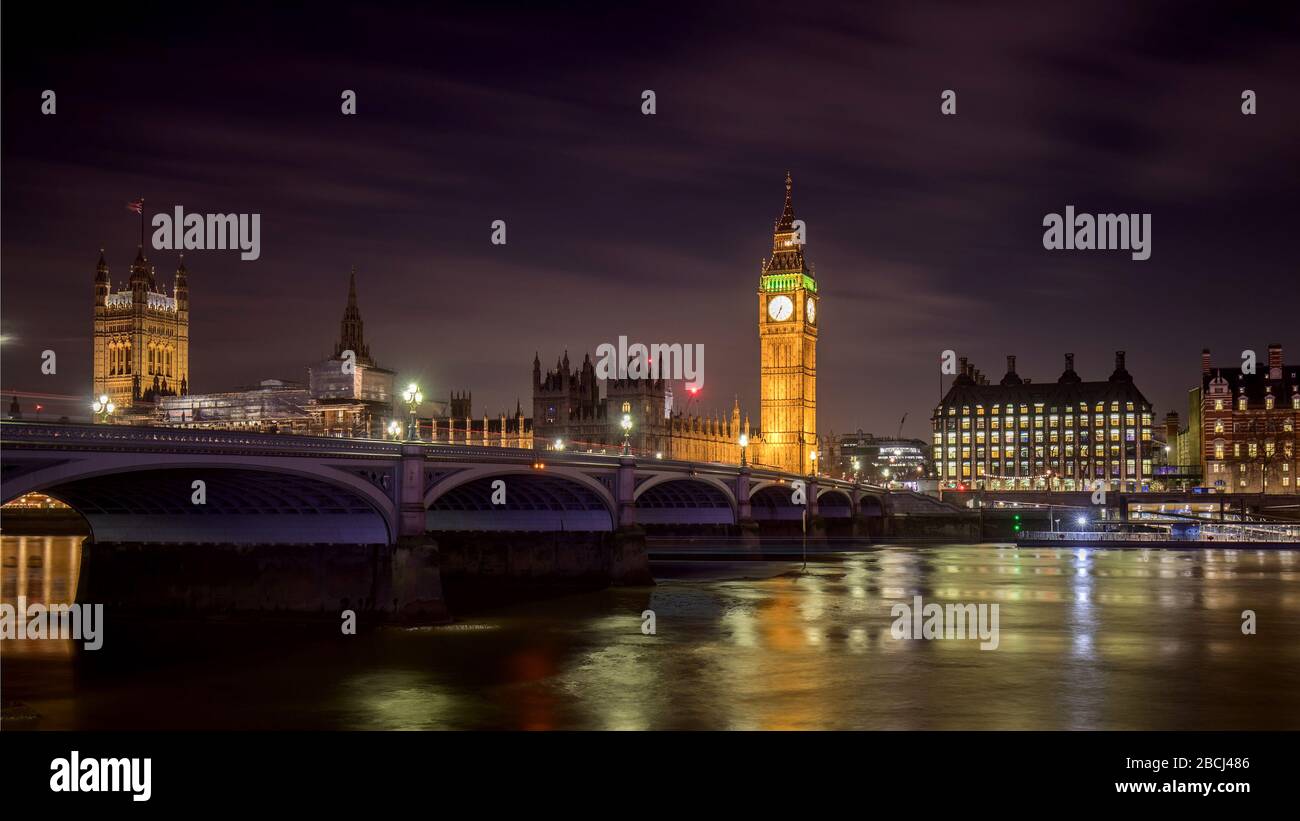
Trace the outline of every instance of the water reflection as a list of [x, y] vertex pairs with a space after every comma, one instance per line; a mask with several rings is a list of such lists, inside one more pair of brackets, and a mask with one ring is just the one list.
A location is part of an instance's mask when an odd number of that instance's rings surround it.
[[[77, 576], [80, 568], [82, 536], [6, 536], [0, 537], [0, 602], [15, 606], [20, 596], [29, 604], [70, 604], [75, 598]], [[34, 655], [70, 656], [74, 644], [73, 640], [42, 640], [38, 641], [6, 641], [3, 646], [4, 653], [11, 657]]]
[[[661, 584], [651, 589], [618, 589], [514, 606], [446, 627], [418, 630], [383, 629], [341, 638], [333, 624], [286, 627], [275, 623], [187, 625], [180, 643], [153, 624], [125, 627], [96, 654], [65, 647], [55, 656], [25, 657], [4, 646], [6, 698], [20, 698], [37, 716], [34, 727], [198, 727], [634, 729], [699, 728], [774, 729], [1299, 728], [1300, 716], [1300, 576], [1294, 551], [1132, 551], [943, 546], [878, 548], [834, 562], [786, 563], [674, 563], [655, 566]], [[997, 603], [1001, 609], [998, 650], [981, 651], [977, 640], [901, 641], [890, 637], [890, 606], [918, 595], [934, 603]], [[68, 537], [5, 537], [3, 595], [8, 600], [22, 589], [63, 602], [74, 591], [77, 553]], [[1250, 608], [1259, 616], [1259, 635], [1241, 634], [1241, 610]], [[655, 610], [657, 634], [642, 635], [641, 612]]]

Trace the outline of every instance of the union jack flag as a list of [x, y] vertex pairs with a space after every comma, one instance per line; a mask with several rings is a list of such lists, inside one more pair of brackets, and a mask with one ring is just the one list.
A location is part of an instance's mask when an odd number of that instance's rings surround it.
[[142, 214], [143, 204], [143, 199], [139, 199], [139, 200], [128, 203], [127, 208], [134, 213], [138, 214]]

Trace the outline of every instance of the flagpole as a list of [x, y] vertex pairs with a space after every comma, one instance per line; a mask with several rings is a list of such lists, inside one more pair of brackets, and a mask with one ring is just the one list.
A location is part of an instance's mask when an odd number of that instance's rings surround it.
[[140, 243], [141, 253], [143, 252], [144, 236], [145, 232], [144, 211], [144, 200], [142, 196], [139, 201], [140, 203], [140, 215], [141, 219], [140, 236]]

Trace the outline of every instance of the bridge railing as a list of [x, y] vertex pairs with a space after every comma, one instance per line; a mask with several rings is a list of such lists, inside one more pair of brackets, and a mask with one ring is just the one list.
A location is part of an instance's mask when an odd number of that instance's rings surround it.
[[[428, 459], [441, 460], [462, 458], [498, 461], [529, 465], [537, 463], [582, 467], [615, 467], [623, 457], [618, 453], [548, 451], [487, 445], [471, 445], [268, 433], [126, 425], [0, 420], [0, 446], [67, 449], [224, 451], [270, 453], [299, 456], [312, 454], [398, 458], [406, 447], [418, 446]], [[724, 480], [736, 477], [739, 465], [646, 458], [636, 460], [641, 470], [657, 467], [694, 476], [707, 476]], [[884, 492], [881, 487], [828, 477], [815, 477], [819, 487]], [[750, 475], [758, 481], [807, 481], [811, 478], [753, 466]]]
[[7, 420], [0, 423], [0, 445], [38, 444], [63, 448], [83, 447], [117, 449], [125, 447], [155, 449], [180, 446], [234, 448], [250, 448], [269, 450], [280, 448], [298, 451], [339, 451], [391, 455], [400, 453], [401, 443], [367, 440], [216, 430], [204, 430], [100, 424], [21, 422]]

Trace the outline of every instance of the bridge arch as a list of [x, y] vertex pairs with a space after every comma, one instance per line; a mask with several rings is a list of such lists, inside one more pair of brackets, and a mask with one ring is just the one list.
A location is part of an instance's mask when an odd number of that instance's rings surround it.
[[644, 525], [667, 524], [736, 524], [736, 503], [733, 491], [724, 481], [711, 477], [659, 474], [645, 481], [635, 490], [636, 522]]
[[751, 491], [751, 510], [753, 518], [758, 521], [801, 521], [806, 509], [804, 505], [795, 505], [792, 499], [793, 489], [792, 484], [775, 481], [765, 481], [757, 484]]
[[[517, 466], [485, 465], [461, 470], [436, 482], [425, 491], [426, 528], [431, 531], [613, 531], [617, 505], [608, 487], [580, 470], [550, 466], [540, 470]], [[505, 481], [505, 504], [493, 505], [493, 484], [497, 480]]]
[[859, 511], [860, 515], [871, 517], [882, 517], [886, 515], [886, 510], [884, 497], [874, 493], [863, 493], [859, 501]]
[[[86, 520], [96, 541], [181, 544], [190, 543], [245, 544], [392, 543], [396, 533], [396, 507], [383, 489], [357, 475], [316, 460], [239, 456], [145, 453], [93, 452], [43, 460], [5, 480], [0, 498], [4, 503], [37, 490], [70, 505]], [[203, 481], [203, 504], [194, 503], [195, 481]]]
[[851, 518], [853, 514], [853, 502], [849, 493], [841, 488], [822, 488], [818, 494], [818, 513], [825, 518]]

